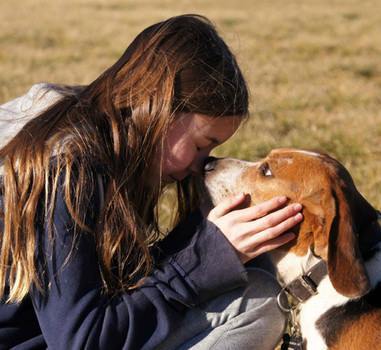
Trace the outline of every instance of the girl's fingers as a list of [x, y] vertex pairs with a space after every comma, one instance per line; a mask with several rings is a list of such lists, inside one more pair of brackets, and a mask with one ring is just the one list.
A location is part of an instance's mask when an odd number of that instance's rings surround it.
[[268, 252], [281, 246], [293, 240], [296, 236], [293, 232], [289, 232], [280, 236], [265, 242], [259, 245], [253, 250], [251, 254], [246, 255], [244, 259], [241, 255], [241, 261], [246, 262], [264, 253]]
[[258, 219], [250, 222], [244, 223], [246, 232], [249, 234], [260, 232], [269, 229], [277, 227], [278, 228], [282, 228], [282, 224], [286, 226], [289, 224], [295, 225], [297, 223], [302, 219], [302, 215], [298, 212], [302, 209], [302, 204], [296, 203], [287, 206], [283, 208]]
[[240, 221], [251, 221], [263, 217], [269, 213], [283, 205], [287, 202], [287, 196], [279, 196], [263, 202], [254, 206], [238, 210], [236, 214]]
[[242, 194], [234, 197], [229, 197], [210, 211], [208, 219], [216, 225], [236, 249], [243, 263], [265, 252], [276, 248], [288, 242], [296, 236], [288, 232], [293, 227], [301, 221], [304, 217], [299, 212], [302, 208], [301, 204], [295, 203], [279, 209], [278, 208], [287, 202], [287, 198], [283, 196], [273, 198], [258, 205], [249, 208], [237, 209], [238, 206], [245, 203], [246, 195]]
[[287, 231], [288, 231], [303, 219], [302, 213], [298, 213], [298, 214], [283, 221], [277, 225], [268, 228], [264, 230], [259, 230], [255, 229], [256, 233], [251, 233], [251, 240], [250, 245], [253, 247], [257, 247], [264, 243], [272, 240], [280, 236]]
[[242, 204], [246, 197], [245, 193], [241, 193], [235, 196], [232, 196], [226, 199], [211, 210], [208, 216], [209, 221], [210, 220], [214, 220], [228, 213], [236, 207], [241, 204]]

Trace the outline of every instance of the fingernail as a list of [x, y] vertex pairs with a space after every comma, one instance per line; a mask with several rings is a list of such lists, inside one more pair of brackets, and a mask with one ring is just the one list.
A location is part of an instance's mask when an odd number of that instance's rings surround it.
[[278, 202], [281, 203], [285, 203], [287, 201], [287, 197], [285, 196], [282, 196], [278, 197]]
[[301, 217], [303, 217], [301, 213], [299, 213], [295, 215], [294, 218], [295, 220], [299, 220], [303, 218]]
[[300, 211], [302, 209], [302, 205], [298, 203], [297, 203], [293, 205], [293, 209], [296, 211]]

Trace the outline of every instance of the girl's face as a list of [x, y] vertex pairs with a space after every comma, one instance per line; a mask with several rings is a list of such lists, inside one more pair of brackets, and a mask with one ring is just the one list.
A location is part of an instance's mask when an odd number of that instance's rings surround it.
[[238, 116], [229, 116], [216, 118], [201, 114], [193, 113], [185, 113], [178, 115], [170, 127], [164, 140], [163, 149], [156, 152], [154, 165], [151, 177], [151, 183], [157, 185], [160, 178], [160, 166], [162, 170], [162, 183], [166, 184], [184, 179], [187, 176], [191, 174], [201, 174], [204, 162], [213, 148], [223, 143], [234, 134], [240, 124], [242, 117]]

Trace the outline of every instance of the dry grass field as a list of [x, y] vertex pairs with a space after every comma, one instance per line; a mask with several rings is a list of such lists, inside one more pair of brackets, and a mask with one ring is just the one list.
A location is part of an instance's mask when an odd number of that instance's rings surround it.
[[265, 0], [232, 2], [226, 0], [204, 1], [168, 0], [164, 1], [80, 0], [25, 0], [19, 1], [1, 0], [0, 8], [0, 103], [24, 93], [32, 83], [43, 81], [77, 84], [86, 84], [95, 78], [118, 58], [135, 35], [151, 23], [181, 13], [201, 13], [212, 19], [237, 56], [249, 82], [251, 91], [251, 118], [232, 139], [217, 150], [216, 154], [251, 159], [263, 156], [272, 148], [289, 146], [323, 150], [338, 158], [348, 167], [362, 193], [376, 206], [381, 207], [381, 5], [378, 0], [349, 0], [345, 1], [319, 0]]
[[341, 160], [350, 171], [359, 189], [374, 206], [381, 208], [381, 4], [378, 0], [243, 0], [239, 1], [223, 0], [202, 1], [198, 0], [135, 0], [131, 1], [113, 0], [0, 0], [0, 103], [22, 94], [34, 83], [44, 81], [72, 84], [87, 84], [118, 58], [135, 35], [148, 25], [173, 15], [184, 13], [201, 13], [211, 18], [235, 53], [249, 82], [251, 91], [251, 118], [232, 139], [216, 150], [216, 154], [251, 159], [261, 157], [273, 148], [290, 146], [325, 151]]

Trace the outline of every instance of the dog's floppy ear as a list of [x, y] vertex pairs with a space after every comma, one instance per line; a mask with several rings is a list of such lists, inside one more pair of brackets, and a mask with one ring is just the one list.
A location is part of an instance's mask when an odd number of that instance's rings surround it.
[[359, 246], [359, 228], [355, 221], [355, 215], [357, 214], [352, 211], [356, 204], [351, 201], [358, 201], [363, 198], [356, 190], [352, 181], [349, 184], [342, 181], [337, 181], [332, 189], [332, 193], [335, 204], [336, 212], [331, 225], [328, 242], [328, 273], [332, 284], [339, 293], [349, 297], [359, 297], [367, 293], [370, 288], [370, 284], [360, 251]]
[[370, 288], [369, 280], [364, 266], [359, 247], [359, 230], [363, 225], [363, 221], [370, 217], [366, 201], [357, 191], [348, 173], [340, 174], [334, 173], [322, 186], [320, 190], [310, 194], [302, 200], [304, 208], [303, 214], [305, 219], [301, 227], [302, 231], [313, 233], [313, 248], [314, 253], [327, 261], [329, 278], [334, 287], [339, 293], [349, 297], [358, 297], [364, 295]]

